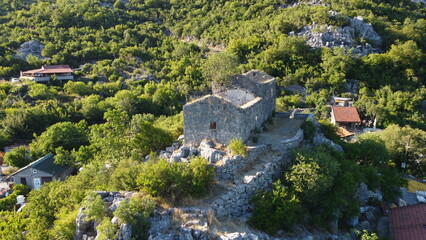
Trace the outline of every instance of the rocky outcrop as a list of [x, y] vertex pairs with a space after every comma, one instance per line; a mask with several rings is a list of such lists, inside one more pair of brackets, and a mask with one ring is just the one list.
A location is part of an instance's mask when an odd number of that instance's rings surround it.
[[35, 56], [36, 57], [41, 60], [45, 58], [41, 56], [41, 53], [44, 47], [44, 45], [37, 40], [32, 40], [30, 41], [24, 42], [20, 47], [15, 55], [16, 58], [19, 58], [25, 61], [26, 61], [28, 56], [31, 55]]
[[[100, 224], [93, 220], [87, 220], [87, 217], [84, 212], [85, 208], [83, 207], [79, 209], [79, 212], [76, 219], [76, 231], [74, 236], [74, 240], [94, 240], [99, 238], [100, 233], [98, 232], [96, 227]], [[96, 193], [100, 196], [105, 203], [108, 208], [109, 214], [110, 216], [114, 212], [123, 201], [127, 201], [133, 196], [133, 192], [117, 192], [97, 191]], [[122, 223], [119, 227], [118, 232], [118, 236], [117, 240], [132, 240], [132, 227], [130, 224]], [[118, 224], [118, 220], [115, 216], [110, 220], [114, 224]]]
[[326, 47], [330, 48], [339, 47], [343, 47], [347, 49], [353, 48], [353, 53], [358, 55], [365, 56], [372, 53], [380, 53], [381, 51], [378, 47], [382, 44], [382, 39], [369, 23], [365, 23], [362, 17], [358, 17], [352, 18], [346, 17], [349, 23], [349, 26], [337, 27], [330, 25], [321, 25], [314, 23], [303, 28], [301, 32], [297, 33], [292, 32], [290, 35], [295, 35], [305, 37], [308, 45], [314, 48]]
[[356, 199], [363, 205], [365, 205], [369, 200], [373, 200], [382, 201], [383, 199], [382, 193], [379, 191], [374, 192], [368, 189], [367, 185], [364, 183], [360, 183], [356, 191]]

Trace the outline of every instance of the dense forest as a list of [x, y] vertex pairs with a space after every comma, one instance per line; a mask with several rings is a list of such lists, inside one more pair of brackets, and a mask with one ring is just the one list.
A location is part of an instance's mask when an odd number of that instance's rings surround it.
[[[397, 195], [392, 187], [402, 183], [396, 177], [402, 161], [409, 161], [407, 172], [423, 178], [426, 172], [425, 148], [426, 144], [426, 8], [422, 4], [407, 0], [324, 0], [320, 1], [290, 0], [81, 0], [0, 0], [0, 78], [5, 79], [0, 84], [0, 148], [15, 142], [29, 143], [30, 149], [18, 148], [5, 155], [5, 162], [18, 168], [48, 153], [54, 153], [56, 163], [82, 169], [64, 182], [53, 182], [29, 193], [29, 202], [22, 212], [15, 212], [9, 199], [0, 199], [0, 239], [73, 239], [75, 220], [80, 205], [90, 199], [92, 190], [120, 190], [144, 192], [143, 199], [173, 194], [177, 198], [204, 195], [212, 181], [212, 172], [204, 160], [198, 159], [187, 165], [177, 164], [171, 167], [161, 160], [144, 162], [145, 156], [156, 159], [155, 152], [169, 145], [183, 133], [182, 105], [187, 101], [210, 91], [212, 81], [237, 73], [257, 68], [277, 78], [278, 86], [277, 111], [286, 111], [296, 108], [315, 108], [316, 119], [327, 120], [330, 116], [326, 104], [332, 95], [352, 97], [363, 119], [370, 122], [377, 121], [377, 126], [385, 130], [377, 136], [368, 136], [353, 144], [343, 143], [345, 155], [339, 155], [327, 149], [301, 150], [296, 155], [297, 164], [282, 180], [293, 187], [293, 193], [284, 192], [282, 199], [300, 197], [308, 207], [293, 214], [324, 208], [320, 202], [309, 202], [310, 196], [297, 190], [297, 166], [305, 164], [304, 158], [318, 158], [319, 169], [333, 167], [321, 174], [353, 180], [349, 185], [341, 186], [329, 179], [328, 184], [338, 189], [353, 189], [359, 181], [367, 182], [371, 188], [385, 187], [382, 182], [388, 182], [389, 201]], [[377, 53], [361, 55], [349, 47], [311, 47], [300, 33], [308, 26], [314, 26], [313, 32], [320, 30], [323, 25], [334, 29], [349, 26], [351, 20], [359, 16], [381, 36], [381, 42], [374, 42], [361, 36], [354, 38], [354, 45], [375, 46]], [[19, 72], [56, 64], [69, 64], [75, 71], [76, 81], [61, 84], [53, 79], [48, 85], [23, 80], [19, 83], [9, 83], [11, 77], [19, 77]], [[34, 40], [44, 45], [39, 55], [20, 56], [21, 44]], [[351, 94], [344, 87], [347, 80], [356, 80], [359, 91]], [[340, 209], [352, 202], [344, 196], [327, 195], [327, 190], [315, 194], [342, 199]], [[332, 140], [339, 141], [330, 125], [323, 123], [323, 129]], [[286, 90], [289, 85], [300, 85], [307, 89], [306, 94]], [[27, 190], [18, 185], [15, 192], [27, 195]], [[170, 189], [170, 179], [181, 184], [175, 189]], [[274, 232], [282, 226], [273, 226], [267, 231]], [[411, 141], [410, 153], [406, 151], [407, 141]], [[153, 207], [135, 206], [140, 211]], [[353, 170], [350, 176], [343, 173], [349, 169]], [[280, 189], [280, 183], [274, 183], [274, 188]], [[384, 173], [381, 178], [376, 175], [378, 171]], [[121, 216], [123, 222], [129, 216]]]

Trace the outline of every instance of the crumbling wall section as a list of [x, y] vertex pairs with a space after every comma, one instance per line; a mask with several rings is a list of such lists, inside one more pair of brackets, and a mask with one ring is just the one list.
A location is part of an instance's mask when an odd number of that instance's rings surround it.
[[245, 159], [233, 158], [220, 167], [219, 175], [217, 177], [218, 180], [235, 180], [234, 177], [238, 175], [238, 171], [246, 167], [248, 163], [259, 160], [259, 157], [270, 159], [264, 163], [262, 171], [248, 172], [250, 173], [242, 177], [242, 181], [238, 183], [230, 190], [216, 199], [211, 205], [218, 218], [225, 217], [237, 218], [247, 215], [252, 209], [252, 205], [250, 204], [250, 200], [254, 194], [261, 190], [266, 190], [272, 183], [282, 172], [285, 168], [289, 166], [291, 162], [291, 153], [293, 148], [299, 146], [303, 139], [303, 131], [299, 130], [293, 138], [287, 139], [274, 144], [263, 145], [257, 146], [250, 151], [254, 154]]

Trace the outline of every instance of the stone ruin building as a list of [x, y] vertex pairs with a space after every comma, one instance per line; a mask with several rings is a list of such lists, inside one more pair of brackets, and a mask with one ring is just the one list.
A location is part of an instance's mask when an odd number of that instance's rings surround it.
[[184, 106], [184, 126], [185, 144], [193, 144], [197, 145], [204, 139], [212, 140], [221, 143], [228, 144], [231, 139], [240, 138], [244, 141], [247, 140], [253, 129], [261, 127], [262, 123], [270, 117], [275, 109], [276, 93], [276, 79], [260, 71], [253, 70], [243, 74], [237, 74], [231, 77], [230, 86], [225, 88], [217, 87], [213, 85], [213, 94], [207, 95], [189, 103]]

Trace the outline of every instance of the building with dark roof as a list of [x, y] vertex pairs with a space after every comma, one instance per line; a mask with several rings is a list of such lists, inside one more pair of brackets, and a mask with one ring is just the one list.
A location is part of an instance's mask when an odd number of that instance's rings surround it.
[[406, 207], [391, 208], [389, 214], [390, 228], [392, 239], [397, 240], [426, 240], [426, 204], [417, 204], [419, 205], [404, 206]]
[[47, 154], [47, 155], [37, 160], [32, 162], [26, 166], [18, 170], [9, 176], [7, 180], [14, 182], [14, 184], [22, 184], [26, 185], [32, 189], [37, 189], [41, 187], [41, 185], [47, 182], [51, 182], [53, 180], [58, 180], [63, 181], [66, 177], [70, 175], [72, 171], [72, 167], [66, 167], [58, 165], [54, 163], [54, 154]]
[[192, 102], [188, 103], [184, 106], [184, 126], [185, 144], [199, 144], [203, 139], [213, 140], [219, 143], [228, 144], [231, 139], [239, 138], [247, 140], [251, 132], [256, 128], [261, 128], [262, 123], [270, 117], [275, 109], [276, 87], [276, 79], [260, 71], [253, 70], [244, 74], [237, 74], [231, 77], [229, 86], [213, 86], [213, 94], [202, 97]]
[[25, 71], [20, 73], [20, 78], [26, 78], [34, 81], [40, 83], [46, 83], [51, 80], [54, 75], [56, 77], [55, 78], [61, 82], [66, 81], [73, 80], [74, 78], [72, 74], [73, 74], [73, 70], [71, 69], [69, 65], [49, 65], [47, 66], [42, 66], [42, 68], [38, 69], [31, 70]]

